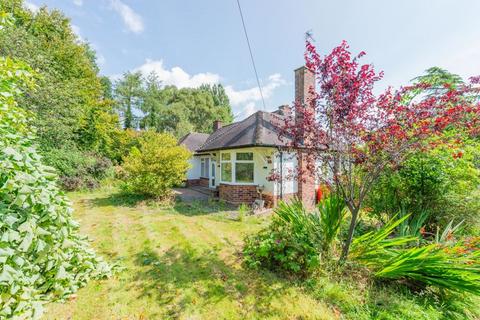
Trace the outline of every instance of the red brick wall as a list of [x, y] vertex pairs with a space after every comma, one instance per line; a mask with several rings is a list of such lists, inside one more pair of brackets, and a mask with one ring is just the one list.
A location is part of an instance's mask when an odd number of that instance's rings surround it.
[[201, 177], [199, 180], [199, 185], [203, 187], [209, 187], [209, 180], [210, 179]]
[[190, 180], [186, 180], [186, 185], [187, 187], [198, 186], [200, 183], [200, 179], [188, 179]]
[[[313, 207], [315, 204], [315, 179], [307, 169], [308, 155], [301, 152], [298, 157], [298, 165], [300, 173], [298, 179], [298, 198], [308, 207]], [[295, 70], [295, 99], [296, 103], [301, 105], [306, 108], [312, 108], [311, 101], [312, 97], [309, 91], [311, 87], [315, 87], [315, 77], [313, 73], [305, 67], [302, 67]], [[296, 114], [295, 120], [300, 126], [304, 118], [300, 114]], [[304, 139], [308, 139], [308, 137], [304, 137]]]
[[246, 203], [247, 204], [251, 204], [260, 196], [257, 192], [257, 186], [253, 185], [236, 185], [220, 184], [218, 187], [219, 194], [219, 198], [231, 203], [236, 204]]
[[315, 206], [316, 193], [315, 188], [315, 178], [309, 170], [307, 170], [308, 158], [307, 154], [301, 153], [298, 158], [298, 165], [300, 172], [298, 179], [298, 197], [304, 204], [308, 208]]

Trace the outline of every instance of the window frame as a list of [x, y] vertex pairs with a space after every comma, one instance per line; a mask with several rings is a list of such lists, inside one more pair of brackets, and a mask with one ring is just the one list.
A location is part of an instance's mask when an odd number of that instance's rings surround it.
[[[221, 183], [237, 185], [255, 185], [256, 177], [255, 168], [254, 151], [226, 151], [224, 152], [220, 152], [220, 181]], [[236, 177], [236, 163], [249, 163], [253, 164], [253, 180], [250, 182], [237, 182]], [[225, 181], [222, 174], [223, 168], [223, 164], [227, 164], [228, 162], [231, 166], [231, 174], [230, 181]], [[242, 153], [248, 153], [252, 154], [252, 160], [237, 160], [237, 155]], [[223, 155], [225, 154], [230, 154], [230, 160], [224, 160]]]

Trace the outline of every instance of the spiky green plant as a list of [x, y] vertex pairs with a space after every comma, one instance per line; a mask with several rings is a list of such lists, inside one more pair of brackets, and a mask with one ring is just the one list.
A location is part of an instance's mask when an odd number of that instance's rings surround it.
[[337, 237], [343, 220], [346, 214], [346, 208], [344, 200], [340, 197], [334, 194], [332, 194], [319, 203], [317, 206], [320, 221], [319, 222], [321, 230], [322, 240], [322, 250], [325, 252], [330, 252], [332, 248], [333, 244]]

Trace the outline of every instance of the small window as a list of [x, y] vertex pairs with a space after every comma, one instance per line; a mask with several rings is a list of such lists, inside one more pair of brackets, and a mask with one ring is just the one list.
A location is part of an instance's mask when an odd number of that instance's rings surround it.
[[221, 164], [221, 180], [227, 182], [231, 182], [232, 180], [232, 165], [230, 162], [226, 162]]
[[221, 160], [224, 161], [230, 161], [231, 159], [231, 154], [229, 153], [222, 153], [221, 156]]
[[205, 158], [202, 158], [201, 161], [201, 172], [200, 176], [203, 177], [205, 177]]
[[243, 153], [236, 153], [236, 160], [239, 161], [253, 161], [253, 153], [249, 152]]

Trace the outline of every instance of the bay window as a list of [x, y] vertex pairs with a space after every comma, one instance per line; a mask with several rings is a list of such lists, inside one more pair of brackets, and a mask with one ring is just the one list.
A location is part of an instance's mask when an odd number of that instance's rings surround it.
[[226, 182], [244, 183], [246, 184], [254, 182], [254, 169], [253, 152], [239, 152], [233, 154], [236, 156], [232, 159], [232, 153], [227, 152], [225, 153], [221, 153], [221, 181]]

